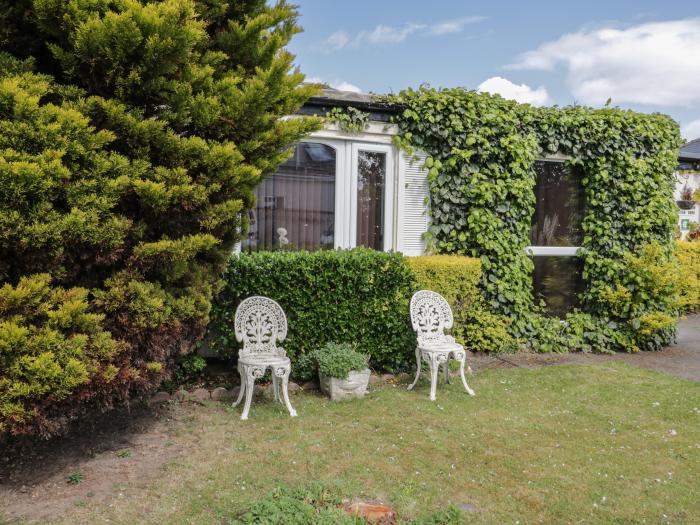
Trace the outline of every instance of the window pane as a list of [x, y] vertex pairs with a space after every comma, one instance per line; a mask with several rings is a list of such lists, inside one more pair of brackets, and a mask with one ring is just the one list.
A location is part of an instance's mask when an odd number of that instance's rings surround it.
[[256, 190], [256, 205], [251, 215], [248, 237], [242, 244], [242, 248], [250, 250], [273, 249], [304, 249], [311, 250], [334, 247], [335, 204], [335, 178], [336, 154], [334, 148], [318, 143], [301, 143], [296, 146], [294, 155], [273, 174], [265, 179]]
[[555, 316], [564, 317], [566, 313], [578, 306], [578, 294], [583, 291], [582, 270], [582, 264], [579, 258], [575, 257], [547, 256], [538, 256], [533, 258], [534, 264], [533, 280], [535, 301], [545, 300], [547, 314]]
[[384, 191], [386, 175], [386, 153], [359, 151], [358, 156], [357, 235], [356, 245], [382, 250], [384, 239]]
[[582, 238], [581, 224], [584, 210], [584, 194], [579, 170], [575, 169], [561, 162], [540, 161], [535, 163], [537, 178], [535, 189], [536, 201], [536, 207], [531, 234], [531, 246], [580, 246]]

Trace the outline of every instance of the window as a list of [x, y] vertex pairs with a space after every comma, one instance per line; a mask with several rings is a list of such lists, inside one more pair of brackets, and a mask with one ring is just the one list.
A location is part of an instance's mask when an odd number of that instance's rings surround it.
[[579, 246], [582, 238], [581, 224], [583, 215], [584, 194], [579, 171], [571, 168], [562, 162], [542, 161], [534, 163], [537, 176], [535, 189], [536, 201], [536, 209], [531, 232], [531, 246]]
[[574, 308], [578, 306], [578, 294], [583, 291], [581, 260], [574, 256], [537, 256], [533, 258], [534, 266], [533, 278], [534, 296], [536, 302], [544, 300], [547, 313], [554, 316], [563, 317]]
[[358, 174], [357, 209], [357, 230], [356, 245], [382, 250], [384, 246], [385, 182], [386, 178], [386, 154], [381, 152], [359, 150], [358, 155]]
[[560, 161], [539, 161], [534, 164], [537, 177], [535, 189], [536, 204], [531, 233], [531, 245], [527, 251], [534, 256], [534, 269], [533, 280], [535, 301], [544, 300], [548, 314], [562, 316], [577, 305], [578, 294], [583, 290], [581, 262], [576, 256], [582, 240], [582, 222], [584, 210], [584, 193], [579, 170]]
[[242, 244], [242, 249], [254, 250], [291, 249], [306, 249], [311, 250], [334, 247], [335, 219], [336, 151], [329, 146], [318, 143], [301, 143], [296, 146], [293, 156], [278, 168], [277, 172], [266, 178], [256, 189], [256, 205], [251, 214], [248, 237]]

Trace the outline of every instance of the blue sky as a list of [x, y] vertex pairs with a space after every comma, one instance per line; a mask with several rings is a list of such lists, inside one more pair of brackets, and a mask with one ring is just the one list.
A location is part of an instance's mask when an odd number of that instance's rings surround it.
[[439, 87], [461, 86], [499, 93], [510, 98], [535, 104], [584, 104], [600, 106], [610, 97], [613, 105], [647, 112], [660, 111], [671, 115], [680, 123], [685, 137], [689, 139], [700, 137], [700, 6], [696, 0], [637, 1], [619, 0], [577, 2], [525, 0], [520, 1], [392, 0], [296, 0], [301, 10], [301, 23], [305, 31], [294, 39], [289, 49], [297, 55], [297, 63], [310, 79], [339, 87], [379, 93], [395, 91], [426, 82]]

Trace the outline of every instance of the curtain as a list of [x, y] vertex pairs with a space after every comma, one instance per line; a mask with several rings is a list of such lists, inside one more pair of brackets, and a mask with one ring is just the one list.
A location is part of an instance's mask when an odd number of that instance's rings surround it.
[[382, 250], [384, 241], [384, 192], [386, 176], [386, 154], [378, 152], [358, 151], [358, 184], [357, 207], [357, 232], [356, 245]]
[[301, 143], [296, 146], [293, 156], [260, 184], [256, 190], [256, 204], [251, 213], [248, 237], [242, 244], [242, 249], [247, 250], [303, 249], [314, 250], [334, 247], [336, 154], [334, 148], [318, 143]]

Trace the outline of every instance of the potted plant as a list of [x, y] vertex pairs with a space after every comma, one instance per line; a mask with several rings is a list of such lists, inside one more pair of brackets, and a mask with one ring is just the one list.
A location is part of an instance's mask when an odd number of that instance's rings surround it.
[[683, 210], [688, 210], [692, 209], [695, 205], [693, 190], [686, 183], [681, 190], [680, 194], [680, 198], [677, 202], [678, 207]]
[[327, 343], [322, 349], [315, 352], [315, 358], [318, 366], [320, 389], [334, 401], [363, 397], [366, 393], [370, 375], [370, 371], [368, 367], [368, 357], [356, 351], [352, 345], [345, 343]]

